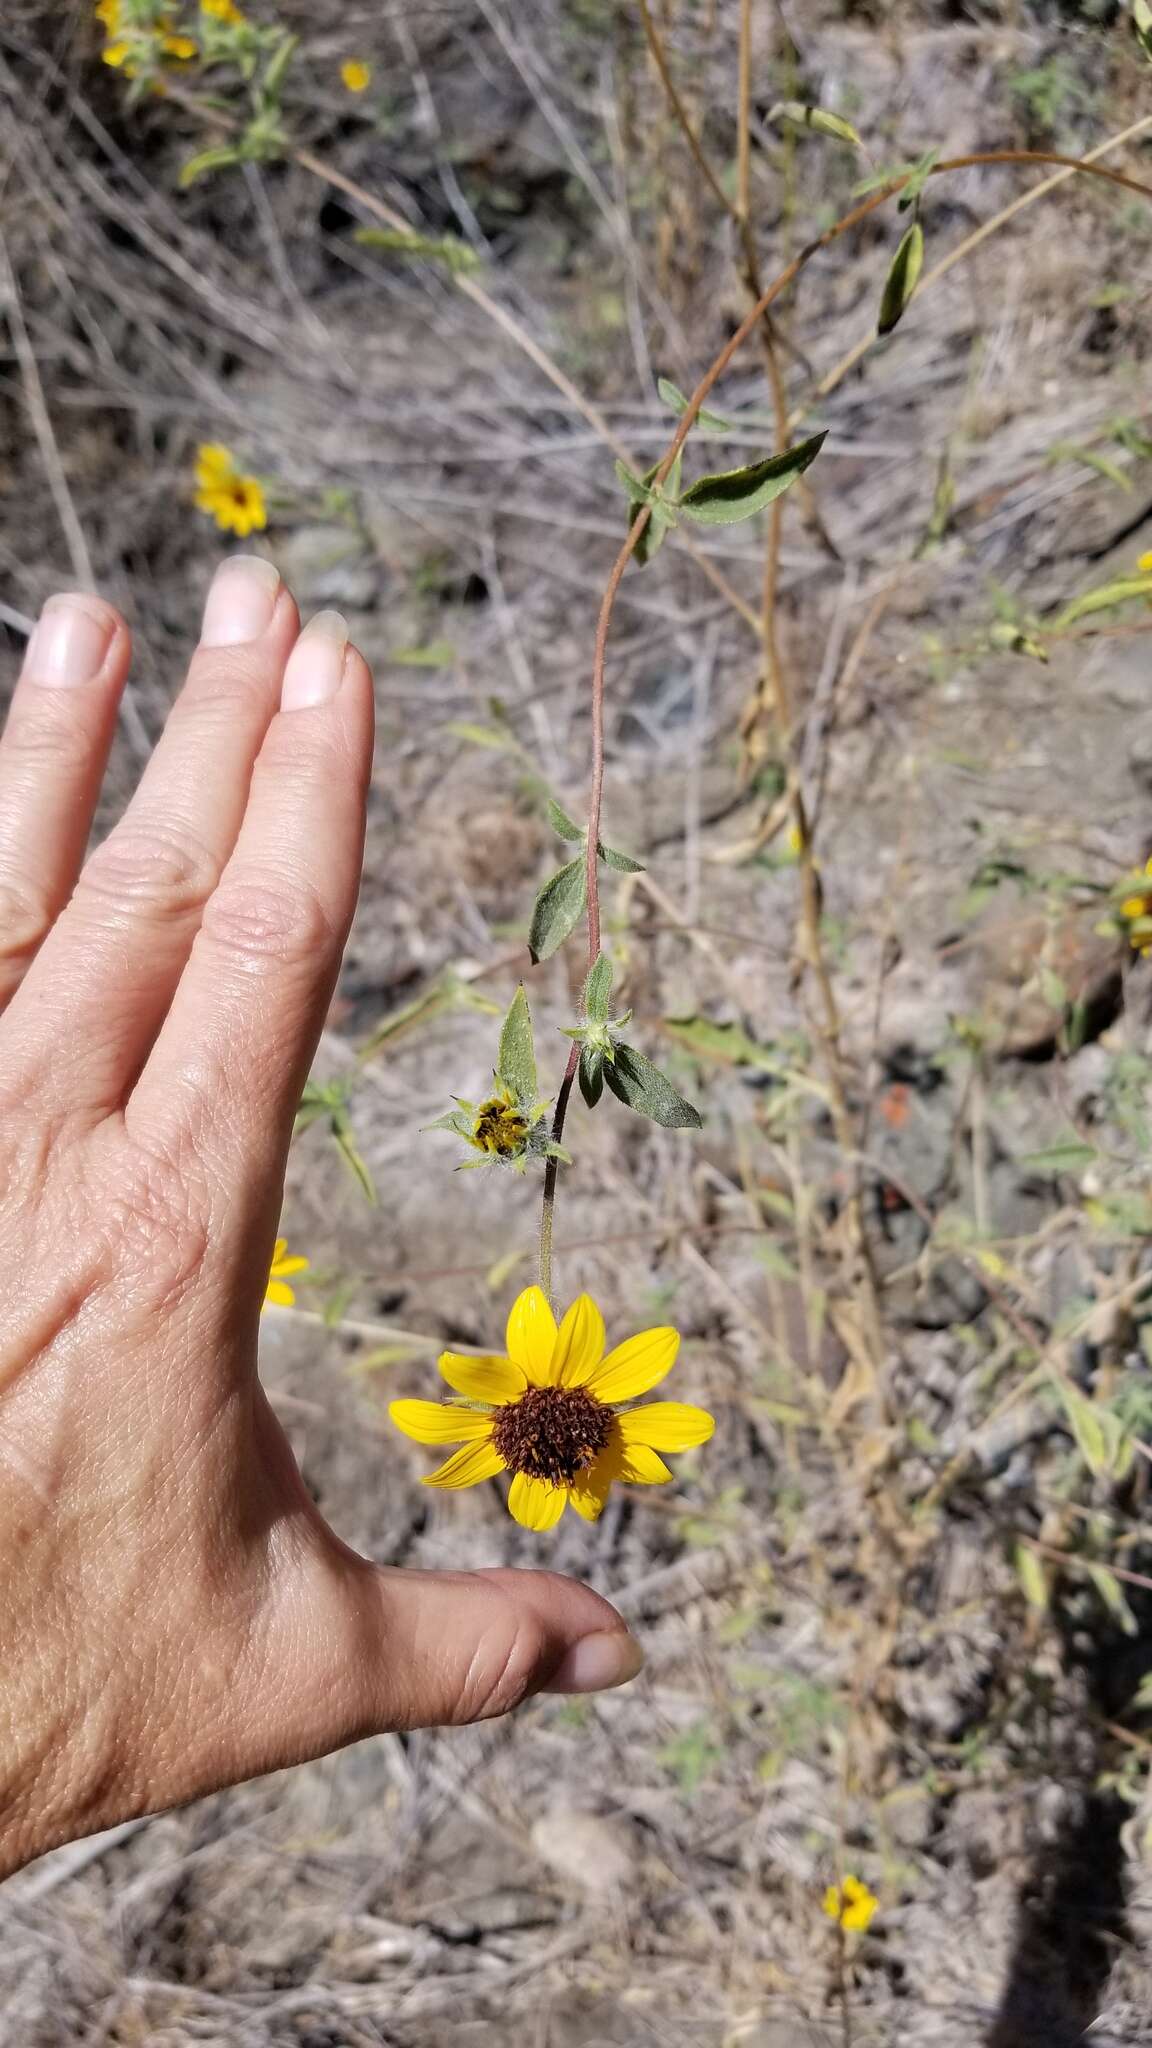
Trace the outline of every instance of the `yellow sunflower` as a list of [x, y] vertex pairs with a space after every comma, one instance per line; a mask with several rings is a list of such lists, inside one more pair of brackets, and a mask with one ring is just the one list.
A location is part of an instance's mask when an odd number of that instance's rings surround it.
[[309, 1258], [299, 1255], [287, 1256], [287, 1239], [282, 1237], [276, 1240], [265, 1296], [265, 1304], [289, 1307], [295, 1304], [295, 1292], [288, 1282], [288, 1277], [309, 1269]]
[[423, 1444], [462, 1445], [423, 1483], [449, 1489], [468, 1487], [506, 1471], [512, 1474], [507, 1506], [518, 1523], [537, 1532], [553, 1528], [568, 1504], [589, 1523], [600, 1516], [613, 1481], [642, 1485], [666, 1483], [673, 1475], [657, 1453], [683, 1451], [704, 1443], [713, 1435], [714, 1419], [702, 1409], [677, 1402], [659, 1402], [621, 1412], [620, 1406], [653, 1389], [674, 1366], [680, 1339], [674, 1328], [654, 1328], [627, 1340], [605, 1356], [605, 1326], [599, 1307], [584, 1293], [569, 1307], [559, 1326], [541, 1288], [533, 1286], [519, 1294], [508, 1319], [505, 1356], [466, 1357], [446, 1351], [438, 1362], [445, 1381], [468, 1404], [407, 1399], [390, 1403], [390, 1418], [404, 1434]]
[[240, 539], [267, 525], [267, 512], [264, 491], [259, 479], [239, 472], [232, 452], [221, 444], [202, 444], [198, 447], [195, 472], [197, 488], [194, 500], [197, 507], [211, 516], [221, 530], [234, 532]]

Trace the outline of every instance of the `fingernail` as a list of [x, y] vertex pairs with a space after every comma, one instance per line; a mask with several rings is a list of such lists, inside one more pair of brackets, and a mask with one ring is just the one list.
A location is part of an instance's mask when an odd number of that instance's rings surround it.
[[644, 1654], [637, 1640], [625, 1630], [592, 1633], [581, 1639], [570, 1649], [544, 1689], [550, 1692], [575, 1694], [595, 1692], [623, 1685], [637, 1675], [644, 1663]]
[[342, 679], [348, 639], [348, 623], [338, 611], [328, 610], [314, 616], [302, 632], [288, 660], [281, 694], [281, 709], [285, 711], [316, 706], [327, 702], [336, 694]]
[[260, 637], [271, 623], [281, 579], [273, 564], [258, 556], [238, 555], [227, 559], [217, 571], [206, 600], [200, 643], [209, 648], [246, 643]]
[[24, 677], [47, 687], [76, 687], [95, 679], [102, 666], [114, 631], [115, 621], [107, 611], [72, 593], [49, 598], [28, 645], [23, 670]]

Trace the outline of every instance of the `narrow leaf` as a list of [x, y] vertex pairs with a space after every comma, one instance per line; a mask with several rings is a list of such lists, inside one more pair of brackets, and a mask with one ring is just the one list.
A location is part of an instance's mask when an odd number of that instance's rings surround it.
[[434, 237], [411, 231], [393, 230], [380, 227], [363, 227], [355, 231], [354, 239], [361, 245], [442, 263], [454, 274], [463, 274], [478, 269], [480, 259], [470, 246], [458, 238], [448, 235]]
[[633, 558], [639, 566], [646, 566], [661, 544], [669, 527], [675, 523], [673, 505], [680, 487], [683, 452], [679, 452], [665, 481], [659, 488], [653, 488], [653, 481], [660, 466], [659, 462], [651, 467], [642, 477], [637, 477], [620, 460], [615, 465], [617, 477], [624, 483], [629, 497], [628, 526], [633, 525], [639, 505], [646, 504], [650, 509], [651, 516], [633, 551]]
[[178, 184], [181, 189], [188, 189], [198, 180], [216, 170], [233, 166], [242, 159], [239, 149], [231, 145], [218, 145], [201, 151], [188, 160], [179, 171]]
[[770, 122], [784, 121], [793, 126], [808, 128], [831, 136], [857, 147], [862, 147], [862, 141], [855, 128], [843, 118], [818, 107], [794, 101], [777, 103], [770, 111], [768, 118]]
[[1105, 1565], [1084, 1560], [1084, 1566], [1099, 1595], [1125, 1634], [1130, 1637], [1136, 1637], [1140, 1632], [1139, 1625], [1120, 1582], [1112, 1571]]
[[600, 1100], [603, 1089], [604, 1063], [600, 1051], [585, 1047], [582, 1052], [578, 1072], [579, 1086], [584, 1100], [589, 1108], [594, 1108]]
[[610, 1090], [626, 1105], [665, 1128], [699, 1128], [702, 1124], [700, 1113], [680, 1095], [668, 1078], [643, 1055], [627, 1045], [617, 1045], [614, 1063], [607, 1066], [604, 1077]]
[[508, 736], [493, 728], [467, 722], [449, 721], [443, 729], [454, 736], [471, 744], [495, 751], [507, 751], [509, 747]]
[[1147, 0], [1133, 0], [1133, 24], [1136, 35], [1146, 56], [1152, 61], [1152, 7]]
[[930, 174], [941, 155], [939, 147], [931, 147], [912, 165], [910, 177], [899, 195], [898, 206], [899, 211], [907, 211], [918, 204]]
[[1152, 598], [1152, 574], [1130, 578], [1123, 578], [1091, 590], [1069, 604], [1053, 622], [1052, 631], [1061, 632], [1079, 619], [1113, 607], [1138, 597]]
[[1021, 1586], [1029, 1605], [1040, 1614], [1048, 1610], [1049, 1592], [1046, 1573], [1038, 1555], [1026, 1544], [1020, 1543], [1015, 1547], [1014, 1563]]
[[[676, 385], [666, 378], [660, 377], [657, 383], [658, 395], [677, 417], [682, 417], [688, 409], [689, 401]], [[728, 431], [732, 422], [702, 406], [696, 416], [694, 427], [706, 432]]]
[[645, 871], [643, 864], [624, 854], [608, 847], [601, 840], [598, 844], [599, 857], [611, 868], [622, 873], [640, 873]]
[[914, 220], [905, 232], [898, 247], [885, 283], [878, 322], [878, 334], [884, 336], [891, 332], [899, 322], [912, 298], [923, 266], [924, 254], [924, 232], [919, 220]]
[[563, 840], [572, 843], [581, 843], [585, 838], [585, 829], [574, 822], [554, 799], [549, 798], [547, 807], [549, 820], [556, 835]]
[[534, 907], [528, 942], [533, 962], [539, 962], [550, 957], [571, 934], [583, 914], [586, 900], [586, 864], [582, 856], [558, 871], [540, 890]]
[[585, 985], [583, 1000], [584, 1016], [589, 1023], [602, 1024], [607, 1020], [613, 979], [613, 965], [608, 956], [601, 952], [589, 973]]
[[680, 501], [681, 510], [698, 523], [705, 525], [728, 525], [751, 517], [789, 488], [814, 460], [826, 439], [826, 430], [762, 462], [731, 471], [699, 478], [684, 493]]
[[356, 1144], [346, 1116], [333, 1117], [331, 1128], [334, 1141], [344, 1163], [371, 1206], [377, 1206], [377, 1193], [371, 1173]]
[[499, 1046], [498, 1071], [501, 1078], [513, 1092], [520, 1103], [529, 1103], [535, 1100], [537, 1092], [537, 1074], [531, 1018], [525, 990], [522, 983], [518, 988], [503, 1023]]

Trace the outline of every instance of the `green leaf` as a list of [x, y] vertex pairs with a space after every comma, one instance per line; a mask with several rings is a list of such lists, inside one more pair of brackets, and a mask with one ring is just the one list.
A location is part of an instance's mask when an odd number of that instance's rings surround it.
[[582, 843], [585, 839], [585, 829], [572, 820], [554, 799], [549, 797], [547, 807], [549, 820], [556, 835], [563, 840], [572, 843]]
[[1070, 1428], [1085, 1463], [1095, 1477], [1121, 1478], [1130, 1465], [1132, 1454], [1131, 1442], [1121, 1420], [1114, 1412], [1087, 1398], [1071, 1382], [1061, 1382], [1059, 1390]]
[[533, 911], [528, 942], [533, 961], [537, 963], [550, 957], [571, 934], [583, 914], [586, 901], [586, 862], [583, 855], [561, 869], [546, 882], [538, 894]]
[[385, 657], [389, 663], [408, 667], [421, 667], [436, 668], [450, 666], [456, 658], [456, 650], [453, 643], [445, 639], [439, 639], [422, 646], [412, 646], [395, 649]]
[[1046, 1612], [1049, 1602], [1049, 1591], [1046, 1573], [1038, 1554], [1023, 1542], [1015, 1546], [1014, 1561], [1016, 1572], [1028, 1604], [1039, 1613]]
[[1133, 0], [1133, 24], [1136, 35], [1146, 56], [1152, 61], [1152, 7], [1147, 0]]
[[599, 1050], [583, 1047], [578, 1070], [579, 1087], [584, 1100], [589, 1108], [594, 1108], [601, 1098], [603, 1087], [604, 1065], [603, 1056]]
[[615, 1060], [606, 1067], [604, 1077], [610, 1090], [629, 1107], [665, 1128], [698, 1128], [702, 1126], [701, 1114], [680, 1095], [668, 1078], [643, 1055], [631, 1047], [621, 1044], [616, 1047]]
[[1022, 1169], [1042, 1173], [1077, 1172], [1093, 1161], [1097, 1155], [1093, 1148], [1077, 1140], [1069, 1140], [1020, 1156], [1015, 1164]]
[[709, 526], [735, 523], [751, 517], [790, 487], [815, 459], [826, 439], [826, 430], [791, 448], [758, 463], [727, 472], [701, 477], [686, 490], [680, 500], [680, 509], [698, 523]]
[[602, 951], [587, 976], [583, 997], [583, 1011], [588, 1023], [603, 1024], [607, 1020], [613, 980], [613, 964]]
[[808, 128], [846, 142], [856, 147], [863, 147], [860, 136], [852, 125], [841, 117], [818, 107], [795, 101], [780, 102], [771, 108], [768, 117], [770, 124], [782, 120], [792, 126]]
[[291, 32], [285, 31], [265, 67], [261, 81], [262, 92], [270, 99], [274, 100], [282, 88], [286, 74], [299, 46], [299, 37]]
[[989, 642], [994, 647], [1031, 658], [1045, 664], [1049, 662], [1049, 654], [1043, 643], [1025, 631], [1022, 627], [1009, 621], [996, 621], [989, 631]]
[[188, 189], [201, 178], [217, 170], [235, 165], [241, 161], [241, 152], [235, 145], [218, 145], [199, 152], [187, 161], [180, 170], [178, 181], [180, 189]]
[[913, 165], [908, 180], [898, 197], [898, 209], [903, 212], [918, 205], [931, 172], [940, 157], [940, 147], [931, 147]]
[[1061, 632], [1079, 619], [1113, 607], [1139, 597], [1152, 598], [1152, 575], [1146, 575], [1120, 579], [1089, 591], [1068, 605], [1053, 622], [1052, 631]]
[[599, 857], [611, 868], [622, 873], [639, 873], [645, 871], [643, 864], [626, 855], [608, 847], [601, 840], [598, 844]]
[[[661, 399], [677, 417], [683, 417], [689, 406], [689, 399], [668, 378], [660, 377], [657, 382], [657, 390]], [[723, 432], [730, 428], [731, 422], [702, 406], [696, 416], [694, 427], [705, 432]]]
[[380, 227], [362, 227], [355, 230], [354, 239], [358, 244], [442, 263], [455, 275], [473, 271], [480, 266], [480, 258], [467, 243], [452, 235], [432, 236], [409, 230], [397, 230]]
[[1101, 451], [1075, 442], [1059, 440], [1049, 446], [1046, 461], [1050, 466], [1065, 461], [1078, 462], [1096, 472], [1128, 494], [1132, 493], [1134, 487], [1131, 476], [1122, 467]]
[[444, 731], [471, 744], [495, 751], [507, 751], [510, 745], [509, 736], [493, 728], [467, 722], [452, 721], [445, 724]]
[[698, 1056], [781, 1075], [786, 1071], [779, 1053], [759, 1046], [736, 1022], [719, 1023], [699, 1013], [686, 1016], [664, 1018], [664, 1024], [670, 1034]]
[[499, 1044], [498, 1073], [522, 1105], [534, 1102], [537, 1094], [537, 1072], [531, 1018], [525, 990], [522, 983], [518, 988], [504, 1020]]
[[659, 488], [653, 488], [653, 481], [660, 467], [659, 461], [639, 478], [619, 460], [615, 466], [617, 476], [624, 484], [629, 497], [628, 528], [634, 523], [638, 507], [642, 504], [649, 506], [651, 516], [633, 551], [633, 558], [639, 566], [645, 566], [652, 558], [662, 543], [668, 529], [675, 524], [674, 508], [681, 481], [682, 455], [682, 450], [677, 455], [668, 476]]
[[1101, 1598], [1125, 1634], [1132, 1638], [1140, 1633], [1139, 1625], [1121, 1585], [1113, 1571], [1103, 1564], [1083, 1560], [1086, 1571]]
[[332, 1137], [344, 1163], [371, 1206], [376, 1207], [378, 1199], [374, 1181], [367, 1165], [355, 1143], [351, 1127], [346, 1115], [340, 1114], [332, 1119], [331, 1128]]
[[924, 254], [924, 232], [919, 220], [914, 220], [905, 232], [898, 247], [885, 283], [878, 321], [878, 335], [884, 336], [891, 332], [899, 322], [912, 298], [923, 266]]

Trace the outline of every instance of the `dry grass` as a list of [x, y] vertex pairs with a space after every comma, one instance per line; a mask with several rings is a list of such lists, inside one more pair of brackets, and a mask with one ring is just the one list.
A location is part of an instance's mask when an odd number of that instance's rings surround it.
[[[1127, 201], [1079, 188], [1033, 207], [954, 270], [812, 415], [833, 430], [814, 477], [823, 529], [791, 509], [782, 545], [780, 627], [799, 714], [859, 1158], [834, 1143], [808, 992], [794, 961], [795, 890], [773, 754], [742, 778], [739, 727], [758, 673], [748, 620], [679, 548], [624, 581], [609, 668], [607, 833], [649, 861], [648, 877], [613, 881], [605, 924], [643, 1031], [709, 1109], [699, 1141], [613, 1117], [578, 1122], [556, 1238], [561, 1291], [590, 1285], [619, 1329], [668, 1313], [686, 1333], [683, 1394], [708, 1398], [722, 1427], [668, 1498], [618, 1495], [597, 1529], [563, 1529], [551, 1556], [609, 1592], [642, 1628], [650, 1664], [637, 1686], [594, 1703], [536, 1702], [499, 1727], [383, 1740], [38, 1866], [4, 1888], [1, 2038], [15, 2048], [211, 2042], [234, 2048], [493, 2048], [514, 2033], [532, 2048], [1032, 2047], [1150, 2041], [1143, 1626], [1149, 1567], [1144, 1449], [1119, 1484], [1086, 1470], [1058, 1391], [1069, 1385], [1144, 1435], [1150, 971], [1096, 932], [1102, 889], [1147, 852], [1151, 749], [1143, 623], [1060, 646], [1046, 669], [987, 647], [999, 594], [1042, 617], [1152, 546], [1152, 462], [1115, 438], [1116, 420], [1148, 422], [1152, 230]], [[135, 697], [107, 794], [114, 815], [174, 688], [219, 538], [188, 509], [191, 452], [201, 437], [231, 441], [283, 494], [267, 543], [307, 604], [340, 603], [377, 668], [381, 736], [363, 903], [319, 1071], [358, 1075], [352, 1117], [382, 1201], [368, 1212], [318, 1128], [295, 1148], [286, 1222], [345, 1321], [484, 1343], [531, 1255], [532, 1191], [486, 1200], [422, 1126], [491, 1065], [492, 1020], [452, 1001], [355, 1067], [368, 1034], [447, 975], [501, 1003], [522, 970], [526, 906], [553, 853], [539, 788], [582, 801], [591, 629], [623, 513], [596, 417], [643, 466], [668, 443], [655, 374], [690, 387], [744, 310], [729, 237], [676, 132], [628, 9], [462, 0], [417, 12], [285, 7], [306, 41], [292, 103], [303, 144], [402, 214], [474, 243], [484, 290], [580, 390], [583, 411], [438, 269], [388, 262], [351, 240], [358, 207], [294, 164], [175, 190], [188, 119], [162, 102], [127, 118], [82, 10], [11, 0], [0, 25], [1, 215], [29, 348], [6, 353], [0, 435], [0, 621], [18, 653], [22, 619], [86, 561], [139, 629]], [[1042, 141], [1084, 150], [1141, 113], [1148, 86], [1122, 31], [989, 6], [950, 26], [928, 4], [795, 23], [801, 90], [849, 110], [880, 158]], [[383, 1429], [384, 1398], [427, 1386], [425, 1353], [270, 1319], [265, 1372], [317, 1496], [342, 1535], [387, 1563], [538, 1562], [539, 1550], [488, 1495], [428, 1500], [419, 1456]], [[893, 222], [886, 215], [808, 276], [788, 321], [787, 396], [797, 409], [870, 326]], [[798, 144], [781, 210], [763, 126], [777, 86], [756, 95], [754, 170], [765, 248], [786, 250], [845, 207], [858, 166], [833, 146]], [[736, 69], [735, 7], [671, 9], [670, 50], [703, 145], [724, 165]], [[883, 1909], [856, 1956], [844, 2035], [822, 1886], [845, 1866], [869, 1876]], [[858, 1169], [884, 1318], [884, 1372], [876, 1374], [843, 1273], [843, 1195]], [[1021, 181], [1000, 169], [932, 187], [924, 219], [937, 256], [1015, 197]], [[749, 351], [719, 394], [733, 463], [772, 437], [762, 364]], [[756, 616], [762, 540], [746, 527], [707, 543], [710, 564]], [[348, 108], [334, 75], [348, 50], [372, 54], [388, 105], [381, 129]], [[572, 1003], [564, 957], [530, 979], [543, 1043]], [[941, 544], [922, 547], [946, 447], [957, 497]], [[756, 10], [756, 77], [788, 76], [769, 9]], [[1018, 1547], [1048, 1570], [1048, 1614], [1027, 1607]], [[506, 724], [523, 752], [470, 745], [453, 727]], [[1086, 1151], [1064, 1168], [1037, 1156], [1074, 1135]], [[1063, 445], [1119, 462], [1127, 490]], [[1055, 137], [1034, 132], [1066, 73]]]

